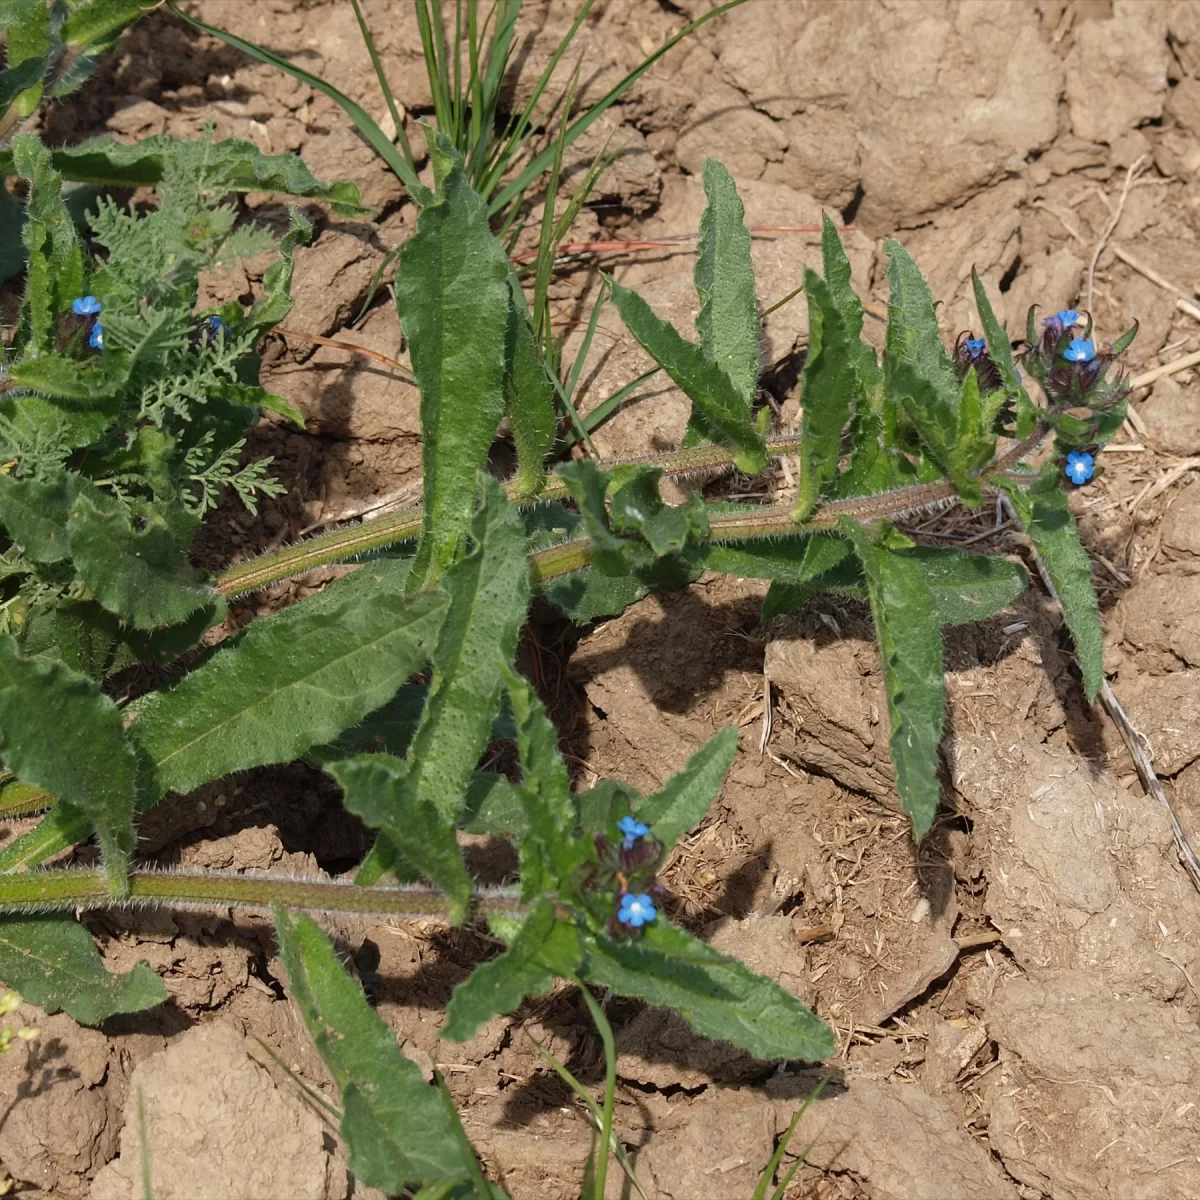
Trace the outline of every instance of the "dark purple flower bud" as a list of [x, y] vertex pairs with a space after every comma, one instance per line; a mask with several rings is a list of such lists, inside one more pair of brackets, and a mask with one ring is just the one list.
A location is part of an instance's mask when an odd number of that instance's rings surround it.
[[964, 332], [959, 335], [955, 345], [954, 360], [957, 373], [960, 380], [966, 377], [968, 370], [974, 367], [981, 391], [991, 391], [1003, 385], [999, 369], [987, 353], [986, 342], [983, 338], [975, 338], [971, 332]]

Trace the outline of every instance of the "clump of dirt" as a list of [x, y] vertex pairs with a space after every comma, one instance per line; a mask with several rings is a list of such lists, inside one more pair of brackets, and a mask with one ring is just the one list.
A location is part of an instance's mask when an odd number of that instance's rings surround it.
[[[741, 748], [716, 807], [667, 864], [671, 915], [813, 1005], [837, 1030], [835, 1070], [794, 1139], [808, 1150], [790, 1197], [1185, 1197], [1199, 1193], [1200, 1126], [1188, 1091], [1200, 1060], [1196, 893], [1178, 865], [1165, 812], [1143, 794], [1117, 732], [1084, 699], [1060, 614], [1036, 588], [990, 622], [946, 631], [948, 729], [943, 813], [918, 852], [897, 809], [877, 653], [865, 607], [825, 596], [763, 628], [761, 582], [707, 576], [684, 590], [646, 598], [615, 620], [552, 642], [530, 638], [529, 658], [557, 715], [578, 787], [612, 775], [652, 791], [720, 726], [740, 726]], [[1073, 497], [1106, 619], [1108, 671], [1192, 837], [1200, 838], [1200, 482], [1200, 376], [1188, 369], [1141, 386], [1139, 374], [1200, 349], [1195, 310], [1200, 274], [1200, 5], [1192, 0], [1052, 0], [996, 5], [755, 0], [676, 46], [568, 156], [566, 195], [603, 144], [619, 151], [570, 237], [669, 238], [698, 232], [705, 157], [726, 162], [744, 199], [763, 310], [790, 294], [818, 261], [821, 213], [841, 223], [871, 342], [881, 346], [886, 316], [884, 236], [900, 236], [930, 281], [946, 335], [978, 328], [969, 275], [975, 268], [1015, 337], [1030, 305], [1090, 308], [1102, 343], [1140, 323], [1127, 363], [1136, 386], [1130, 421], [1100, 458], [1103, 476]], [[286, 990], [267, 922], [186, 913], [89, 919], [113, 969], [146, 959], [166, 980], [171, 1000], [157, 1012], [91, 1030], [24, 1008], [43, 1036], [0, 1057], [0, 1158], [25, 1195], [140, 1196], [139, 1088], [156, 1195], [358, 1195], [333, 1130], [254, 1049], [259, 1037], [310, 1087], [334, 1093]], [[94, 82], [46, 112], [40, 131], [54, 144], [106, 129], [127, 140], [158, 132], [244, 137], [269, 152], [300, 151], [318, 176], [355, 178], [379, 219], [339, 220], [310, 204], [316, 237], [297, 253], [295, 331], [350, 341], [394, 360], [405, 351], [386, 291], [358, 318], [375, 274], [416, 221], [400, 186], [327, 97], [155, 11], [124, 35]], [[564, 987], [456, 1046], [437, 1039], [450, 990], [495, 949], [481, 929], [339, 920], [328, 929], [410, 1059], [444, 1075], [489, 1175], [516, 1197], [576, 1196], [592, 1134], [574, 1099], [536, 1053], [544, 1045], [592, 1087], [602, 1079], [602, 1053], [578, 997]], [[383, 364], [282, 334], [266, 345], [267, 383], [305, 413], [305, 430], [265, 419], [247, 453], [271, 454], [290, 491], [253, 517], [226, 506], [197, 542], [197, 558], [212, 569], [376, 504], [414, 502], [420, 490], [419, 396]], [[697, 1039], [676, 1016], [614, 1000], [619, 1056], [617, 1129], [648, 1196], [748, 1195], [794, 1111], [820, 1078]], [[368, 834], [341, 811], [329, 779], [296, 765], [249, 773], [168, 802], [145, 820], [143, 849], [164, 861], [226, 869], [350, 870]], [[349, 5], [301, 0], [198, 1], [194, 11], [323, 75], [380, 119], [385, 111]], [[710, 1], [597, 3], [581, 31], [579, 104], [592, 102]], [[421, 155], [431, 102], [411, 3], [379, 0], [366, 8], [409, 135]], [[696, 316], [692, 242], [604, 259], [603, 266], [686, 332]], [[595, 437], [604, 455], [677, 445], [689, 407], [679, 391], [655, 377]], [[808, 325], [802, 296], [763, 316], [762, 379], [784, 422], [794, 421]], [[577, 398], [588, 411], [650, 365], [609, 307], [603, 311]], [[577, 8], [571, 0], [527, 4], [509, 103], [522, 104]], [[990, 512], [936, 517], [909, 530], [920, 541], [1026, 556], [1021, 536]], [[593, 263], [557, 275], [551, 303], [571, 361], [602, 283]], [[209, 279], [206, 300], [253, 299], [266, 264], [255, 261]], [[235, 624], [322, 586], [321, 573], [241, 601]], [[287, 211], [271, 196], [247, 196], [245, 214], [281, 228]], [[792, 479], [784, 462], [767, 485], [783, 498]]]

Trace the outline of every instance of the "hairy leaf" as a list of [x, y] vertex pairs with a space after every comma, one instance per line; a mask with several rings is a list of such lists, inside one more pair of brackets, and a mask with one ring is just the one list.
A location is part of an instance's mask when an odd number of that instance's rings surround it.
[[699, 823], [709, 810], [719, 791], [736, 753], [738, 741], [737, 729], [729, 726], [713, 736], [691, 756], [683, 769], [675, 775], [657, 792], [643, 799], [635, 809], [638, 819], [651, 826], [652, 833], [670, 849], [681, 836]]
[[131, 510], [120, 500], [92, 488], [79, 494], [72, 507], [68, 524], [69, 547], [76, 572], [101, 606], [138, 630], [149, 630], [182, 622], [194, 611], [213, 600], [214, 594], [187, 561], [186, 552], [200, 521], [182, 507], [142, 506], [137, 515], [143, 528], [135, 530]]
[[579, 937], [574, 929], [558, 922], [553, 901], [541, 900], [523, 922], [516, 936], [502, 954], [476, 967], [468, 979], [456, 986], [447, 1007], [446, 1022], [441, 1031], [441, 1037], [457, 1042], [468, 1041], [493, 1016], [514, 1011], [527, 997], [545, 994], [552, 988], [556, 975], [568, 973], [577, 967], [579, 959]]
[[541, 586], [540, 591], [550, 603], [577, 625], [584, 626], [605, 617], [618, 615], [649, 592], [649, 587], [634, 575], [610, 576], [596, 570], [587, 570], [552, 580]]
[[834, 1053], [834, 1039], [827, 1025], [790, 993], [659, 917], [654, 923], [644, 927], [638, 940], [624, 942], [597, 935], [585, 937], [587, 953], [581, 972], [585, 979], [623, 995], [642, 998], [649, 1003], [676, 1010], [700, 1035], [729, 1042], [765, 1060], [777, 1059], [819, 1061]]
[[460, 161], [454, 161], [437, 201], [421, 211], [416, 232], [403, 246], [395, 288], [397, 311], [409, 347], [412, 370], [422, 393], [420, 417], [423, 437], [424, 520], [412, 578], [414, 588], [440, 575], [459, 554], [474, 512], [476, 474], [482, 469], [503, 413], [509, 302], [507, 256], [489, 227], [486, 205], [468, 184]]
[[656, 315], [641, 296], [614, 281], [610, 284], [614, 302], [624, 322], [636, 339], [692, 401], [693, 411], [697, 411], [708, 435], [731, 445], [736, 449], [735, 464], [748, 475], [760, 473], [767, 461], [765, 443], [752, 422], [748, 408], [724, 369], [708, 359], [700, 346], [685, 340], [673, 326]]
[[995, 316], [981, 280], [973, 267], [972, 281], [976, 305], [987, 344], [988, 354], [999, 370], [1006, 394], [1015, 398], [1018, 418], [1016, 433], [1019, 438], [1031, 433], [1036, 417], [1035, 406], [1022, 385], [1020, 373], [1015, 362], [1009, 337]]
[[[425, 707], [408, 752], [404, 786], [419, 801], [430, 805], [452, 826], [462, 811], [468, 782], [488, 742], [503, 690], [502, 667], [515, 656], [517, 641], [529, 604], [529, 586], [523, 524], [496, 481], [483, 477], [484, 502], [471, 527], [474, 549], [447, 572], [442, 582], [450, 598], [449, 611], [432, 655], [433, 674]], [[383, 870], [395, 868], [395, 855], [385, 831], [357, 877], [360, 886], [375, 881]]]
[[71, 11], [63, 25], [62, 38], [64, 45], [73, 48], [85, 48], [94, 51], [109, 48], [119, 33], [148, 9], [156, 7], [158, 0], [85, 0]]
[[[708, 203], [702, 218], [694, 281], [701, 303], [696, 325], [704, 355], [724, 371], [749, 412], [755, 399], [759, 371], [758, 318], [750, 235], [744, 225], [744, 208], [728, 169], [711, 157], [704, 163], [703, 180]], [[702, 417], [694, 410], [688, 427], [693, 439], [705, 436]]]
[[1043, 484], [1028, 492], [1002, 483], [1026, 532], [1045, 564], [1062, 605], [1064, 617], [1072, 636], [1088, 699], [1093, 700], [1099, 692], [1103, 679], [1103, 637], [1097, 600], [1091, 580], [1091, 560], [1080, 542], [1074, 519], [1069, 511], [1066, 495], [1052, 483]]
[[314, 745], [327, 742], [383, 705], [426, 661], [447, 612], [445, 595], [423, 594], [406, 600], [401, 593], [408, 564], [380, 560], [299, 604], [255, 621], [232, 644], [228, 643], [171, 689], [151, 694], [129, 731], [154, 763], [160, 790], [187, 792], [208, 780], [251, 767], [293, 760]]
[[0, 917], [0, 978], [25, 999], [52, 1014], [61, 1010], [83, 1025], [95, 1026], [117, 1014], [139, 1012], [161, 1003], [167, 995], [163, 981], [142, 961], [125, 974], [109, 974], [90, 933], [68, 917], [48, 916]]
[[[11, 0], [7, 9], [4, 29], [8, 62], [19, 69], [31, 58], [45, 61], [50, 49], [49, 8], [42, 0]], [[43, 92], [42, 76], [39, 72], [34, 82], [12, 99], [21, 118], [31, 116], [40, 102]], [[0, 108], [0, 117], [5, 114]]]
[[325, 768], [343, 789], [343, 806], [370, 826], [386, 834], [392, 846], [451, 900], [450, 922], [457, 925], [466, 917], [471, 901], [472, 883], [456, 839], [454, 824], [431, 803], [421, 797], [407, 784], [407, 762], [389, 755], [367, 754], [326, 764]]
[[822, 250], [824, 277], [829, 297], [841, 316], [857, 379], [857, 390], [863, 401], [869, 405], [881, 374], [875, 349], [861, 340], [864, 316], [861, 300], [851, 285], [851, 266], [835, 226], [827, 214], [822, 214]]
[[[954, 412], [959, 391], [959, 384], [951, 361], [941, 338], [932, 296], [916, 264], [900, 244], [892, 239], [886, 239], [885, 246], [889, 259], [887, 275], [890, 291], [886, 344], [889, 351], [908, 362], [930, 386], [939, 400]], [[953, 436], [953, 427], [946, 434]]]
[[292, 915], [276, 905], [274, 917], [291, 996], [299, 1008], [314, 1043], [339, 1088], [343, 1111], [341, 1130], [347, 1148], [350, 1168], [365, 1185], [396, 1195], [413, 1186], [470, 1178], [478, 1168], [468, 1157], [467, 1143], [455, 1130], [456, 1119], [444, 1105], [437, 1089], [424, 1083], [419, 1067], [399, 1051], [394, 1033], [368, 1003], [360, 988], [346, 975], [326, 935], [308, 916]]
[[0, 475], [0, 517], [10, 537], [31, 561], [43, 563], [56, 563], [69, 556], [67, 522], [71, 507], [76, 497], [78, 476], [64, 471], [51, 480], [16, 479], [9, 475]]
[[859, 391], [853, 356], [854, 343], [829, 287], [813, 270], [806, 269], [805, 285], [809, 314], [809, 347], [803, 370], [802, 403], [803, 407], [800, 470], [795, 516], [798, 521], [806, 519], [817, 505], [824, 486], [837, 475], [842, 433], [852, 414]]
[[505, 405], [518, 455], [517, 486], [523, 496], [535, 496], [543, 485], [545, 460], [555, 442], [557, 421], [554, 406], [554, 383], [536, 345], [519, 282], [511, 274], [508, 283], [510, 297], [506, 345], [506, 367], [504, 377]]
[[29, 56], [20, 61], [14, 61], [15, 51], [10, 48], [9, 56], [14, 65], [0, 72], [0, 117], [3, 117], [21, 92], [41, 84], [46, 64], [45, 56]]
[[845, 518], [840, 521], [843, 534], [851, 541], [864, 570], [877, 637], [891, 729], [889, 742], [900, 800], [912, 819], [915, 836], [919, 839], [930, 830], [939, 800], [938, 755], [945, 715], [942, 644], [937, 606], [919, 561], [875, 543], [857, 524]]
[[22, 657], [12, 636], [0, 636], [0, 756], [18, 778], [62, 798], [88, 817], [98, 834], [112, 890], [121, 895], [127, 888], [127, 865], [134, 846], [133, 816], [136, 772], [135, 757], [124, 737], [121, 713], [92, 679], [52, 659]]
[[[266, 155], [253, 143], [238, 139], [224, 139], [207, 147], [211, 186], [231, 191], [261, 191], [329, 201], [337, 214], [350, 217], [366, 211], [357, 185], [346, 180], [327, 185], [314, 178], [301, 158], [293, 154]], [[66, 180], [111, 187], [149, 187], [161, 183], [180, 155], [189, 153], [188, 144], [172, 136], [161, 133], [128, 145], [118, 142], [107, 135], [49, 153], [52, 167]], [[0, 148], [0, 176], [14, 171], [13, 152]]]
[[1024, 568], [1013, 560], [987, 555], [976, 555], [955, 549], [919, 546], [902, 554], [919, 562], [925, 583], [935, 598], [939, 623], [943, 625], [956, 625], [986, 620], [1012, 603], [1028, 587], [1028, 577]]

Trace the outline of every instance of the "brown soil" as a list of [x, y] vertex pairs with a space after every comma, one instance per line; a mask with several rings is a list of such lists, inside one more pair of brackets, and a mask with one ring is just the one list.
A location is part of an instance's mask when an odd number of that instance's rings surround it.
[[[742, 751], [713, 813], [670, 863], [675, 916], [813, 1005], [839, 1034], [831, 1084], [803, 1120], [795, 1145], [810, 1147], [789, 1196], [1096, 1198], [1199, 1196], [1200, 899], [1178, 864], [1166, 815], [1143, 794], [1116, 730], [1084, 701], [1058, 611], [1037, 591], [986, 625], [953, 631], [946, 646], [950, 719], [944, 815], [917, 855], [895, 803], [877, 658], [864, 611], [830, 598], [762, 629], [757, 581], [706, 578], [684, 591], [649, 598], [576, 640], [544, 634], [529, 646], [535, 676], [557, 712], [580, 784], [611, 775], [651, 789], [721, 725], [742, 727]], [[1093, 309], [1102, 339], [1142, 323], [1128, 360], [1135, 373], [1197, 348], [1200, 331], [1172, 294], [1129, 265], [1132, 257], [1195, 297], [1200, 271], [1200, 4], [1193, 0], [908, 0], [754, 0], [669, 54], [575, 158], [577, 171], [610, 133], [624, 150], [576, 228], [579, 238], [694, 233], [704, 201], [697, 173], [711, 154], [734, 172], [752, 224], [814, 224], [823, 209], [845, 216], [855, 277], [878, 316], [886, 302], [880, 239], [900, 235], [930, 279], [949, 335], [973, 325], [969, 270], [979, 270], [1010, 329], [1022, 329], [1027, 306], [1087, 305], [1089, 262], [1117, 211], [1095, 272]], [[254, 1040], [327, 1095], [332, 1086], [281, 986], [282, 973], [266, 922], [182, 914], [92, 922], [113, 968], [144, 958], [165, 977], [172, 999], [161, 1011], [91, 1030], [27, 1009], [44, 1034], [0, 1059], [0, 1157], [22, 1196], [140, 1197], [139, 1090], [157, 1196], [359, 1196], [334, 1133]], [[123, 37], [99, 78], [45, 116], [45, 136], [61, 142], [105, 127], [123, 136], [215, 130], [304, 155], [318, 176], [356, 178], [380, 221], [342, 222], [314, 209], [319, 236], [297, 255], [297, 306], [288, 326], [395, 354], [400, 340], [385, 297], [354, 327], [374, 269], [412, 227], [414, 209], [329, 100], [154, 13]], [[1133, 420], [1104, 458], [1105, 476], [1074, 497], [1107, 619], [1109, 672], [1192, 834], [1200, 831], [1200, 381], [1185, 372], [1136, 393]], [[565, 989], [455, 1046], [436, 1037], [448, 992], [493, 948], [481, 931], [345, 920], [330, 929], [412, 1059], [444, 1073], [490, 1175], [516, 1197], [576, 1196], [590, 1133], [577, 1105], [534, 1052], [535, 1039], [595, 1084], [601, 1052], [577, 997]], [[618, 1001], [619, 1129], [648, 1197], [746, 1197], [815, 1074], [772, 1068], [691, 1035], [678, 1019]], [[257, 519], [224, 510], [197, 548], [215, 568], [420, 483], [417, 394], [379, 368], [334, 350], [277, 342], [268, 380], [308, 416], [304, 433], [270, 420], [256, 433], [291, 489]], [[195, 866], [346, 870], [365, 845], [325, 777], [296, 766], [248, 773], [156, 812], [148, 851]], [[383, 116], [349, 4], [307, 0], [198, 0], [198, 14], [291, 55]], [[600, 0], [582, 35], [581, 101], [592, 99], [709, 0]], [[688, 408], [679, 393], [656, 385], [631, 402], [595, 439], [606, 455], [678, 444]], [[388, 75], [411, 116], [431, 106], [408, 0], [369, 0]], [[682, 328], [695, 317], [689, 250], [605, 262]], [[807, 334], [802, 300], [778, 309], [764, 322], [764, 376], [786, 417], [795, 414], [795, 368]], [[787, 295], [818, 256], [813, 237], [759, 236], [753, 249], [764, 305]], [[585, 375], [584, 405], [598, 403], [646, 362], [609, 313]], [[514, 96], [526, 94], [575, 4], [529, 2]], [[1023, 553], [1012, 531], [960, 514], [928, 523], [921, 536], [949, 546], [974, 537], [998, 552]], [[599, 286], [594, 268], [578, 268], [554, 284], [558, 320], [575, 322]], [[248, 600], [241, 620], [321, 585], [312, 577]], [[210, 283], [219, 298], [255, 291], [252, 265]], [[278, 220], [276, 200], [249, 196], [248, 208]], [[1146, 168], [1121, 199], [1130, 167]], [[772, 732], [759, 749], [766, 701]]]

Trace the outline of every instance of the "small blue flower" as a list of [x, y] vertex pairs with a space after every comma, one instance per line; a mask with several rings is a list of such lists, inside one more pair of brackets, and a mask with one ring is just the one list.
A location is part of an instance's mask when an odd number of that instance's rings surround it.
[[98, 320], [92, 326], [88, 339], [88, 346], [94, 350], [104, 350], [103, 327]]
[[219, 315], [209, 315], [208, 322], [212, 335], [218, 334], [222, 332], [227, 332], [228, 327]]
[[1084, 363], [1092, 361], [1095, 357], [1095, 346], [1091, 340], [1077, 338], [1072, 340], [1064, 352], [1064, 357], [1070, 362], [1080, 362]]
[[1094, 458], [1090, 453], [1082, 452], [1072, 452], [1067, 455], [1065, 471], [1067, 478], [1076, 486], [1081, 486], [1090, 480], [1094, 474]]
[[965, 349], [972, 358], [976, 358], [983, 354], [986, 349], [986, 341], [982, 338], [969, 338], [964, 343]]
[[636, 820], [631, 816], [622, 817], [617, 823], [617, 827], [623, 833], [622, 848], [629, 851], [635, 843], [649, 833], [649, 826]]
[[635, 929], [654, 921], [657, 915], [657, 910], [649, 895], [644, 893], [635, 894], [624, 893], [621, 898], [617, 916], [618, 921]]
[[90, 294], [76, 299], [72, 301], [72, 312], [78, 316], [94, 316], [102, 311], [102, 306], [98, 299]]
[[1056, 325], [1065, 330], [1073, 327], [1079, 323], [1080, 317], [1079, 313], [1074, 310], [1061, 310], [1052, 317], [1044, 318], [1043, 325]]

